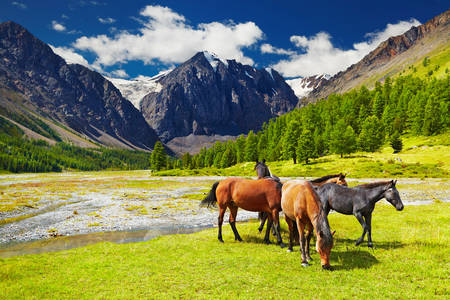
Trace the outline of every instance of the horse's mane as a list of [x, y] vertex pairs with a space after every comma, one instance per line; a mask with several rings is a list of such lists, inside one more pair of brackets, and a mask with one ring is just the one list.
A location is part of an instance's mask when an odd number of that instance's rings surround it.
[[310, 182], [315, 183], [320, 183], [329, 179], [341, 176], [341, 174], [337, 174], [335, 175], [327, 175], [310, 181]]
[[380, 181], [371, 183], [363, 184], [357, 186], [355, 187], [370, 188], [374, 188], [379, 186], [386, 185], [391, 183], [391, 181]]

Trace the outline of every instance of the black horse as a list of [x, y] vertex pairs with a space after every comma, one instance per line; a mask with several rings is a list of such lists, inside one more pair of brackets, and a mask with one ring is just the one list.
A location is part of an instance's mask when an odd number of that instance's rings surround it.
[[279, 177], [276, 176], [271, 173], [268, 167], [265, 163], [265, 159], [264, 158], [261, 162], [257, 161], [255, 166], [254, 169], [257, 173], [258, 179], [267, 178], [272, 179], [276, 181], [280, 182], [280, 181]]
[[366, 232], [368, 233], [368, 247], [373, 247], [371, 236], [371, 221], [372, 213], [375, 207], [376, 202], [384, 198], [394, 206], [399, 211], [403, 210], [404, 206], [399, 195], [398, 191], [395, 186], [397, 181], [392, 180], [390, 181], [384, 181], [360, 185], [351, 188], [334, 184], [328, 183], [320, 187], [317, 191], [321, 200], [325, 214], [328, 215], [329, 211], [332, 209], [340, 213], [348, 215], [353, 214], [360, 223], [363, 229], [363, 235], [356, 241], [355, 245], [359, 245], [364, 239]]

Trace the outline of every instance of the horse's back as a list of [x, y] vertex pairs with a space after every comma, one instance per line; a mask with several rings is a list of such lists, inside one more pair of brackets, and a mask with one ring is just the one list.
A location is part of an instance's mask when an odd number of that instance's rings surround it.
[[270, 208], [276, 206], [280, 206], [281, 195], [281, 191], [278, 187], [279, 183], [273, 180], [264, 179], [254, 180], [239, 178], [229, 178], [222, 181], [217, 189], [218, 201], [222, 201], [218, 198], [223, 198], [223, 203], [232, 201], [235, 205], [246, 210], [253, 211], [266, 211], [270, 212]]
[[304, 212], [306, 211], [306, 195], [312, 192], [314, 193], [312, 185], [308, 181], [300, 180], [292, 180], [283, 184], [282, 192], [282, 196], [281, 203], [283, 211], [289, 218], [293, 220]]

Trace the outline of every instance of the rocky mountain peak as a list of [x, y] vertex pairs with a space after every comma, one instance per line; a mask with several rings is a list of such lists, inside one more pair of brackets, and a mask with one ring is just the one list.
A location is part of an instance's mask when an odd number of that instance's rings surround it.
[[147, 94], [141, 102], [141, 110], [148, 123], [155, 129], [164, 141], [168, 141], [175, 137], [187, 136], [191, 134], [198, 135], [235, 135], [253, 130], [259, 129], [263, 122], [293, 109], [298, 101], [297, 97], [281, 76], [275, 71], [268, 72], [264, 69], [256, 69], [251, 66], [242, 64], [233, 60], [225, 60], [209, 52], [203, 51], [196, 54], [190, 59], [176, 68], [159, 81], [162, 86], [161, 91]]

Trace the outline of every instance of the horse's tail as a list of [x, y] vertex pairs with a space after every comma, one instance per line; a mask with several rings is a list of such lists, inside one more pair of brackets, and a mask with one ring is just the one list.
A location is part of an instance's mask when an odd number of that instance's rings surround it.
[[205, 206], [209, 207], [211, 206], [215, 206], [217, 201], [216, 194], [216, 190], [219, 183], [220, 182], [215, 182], [212, 186], [212, 187], [208, 195], [201, 201], [200, 206]]

